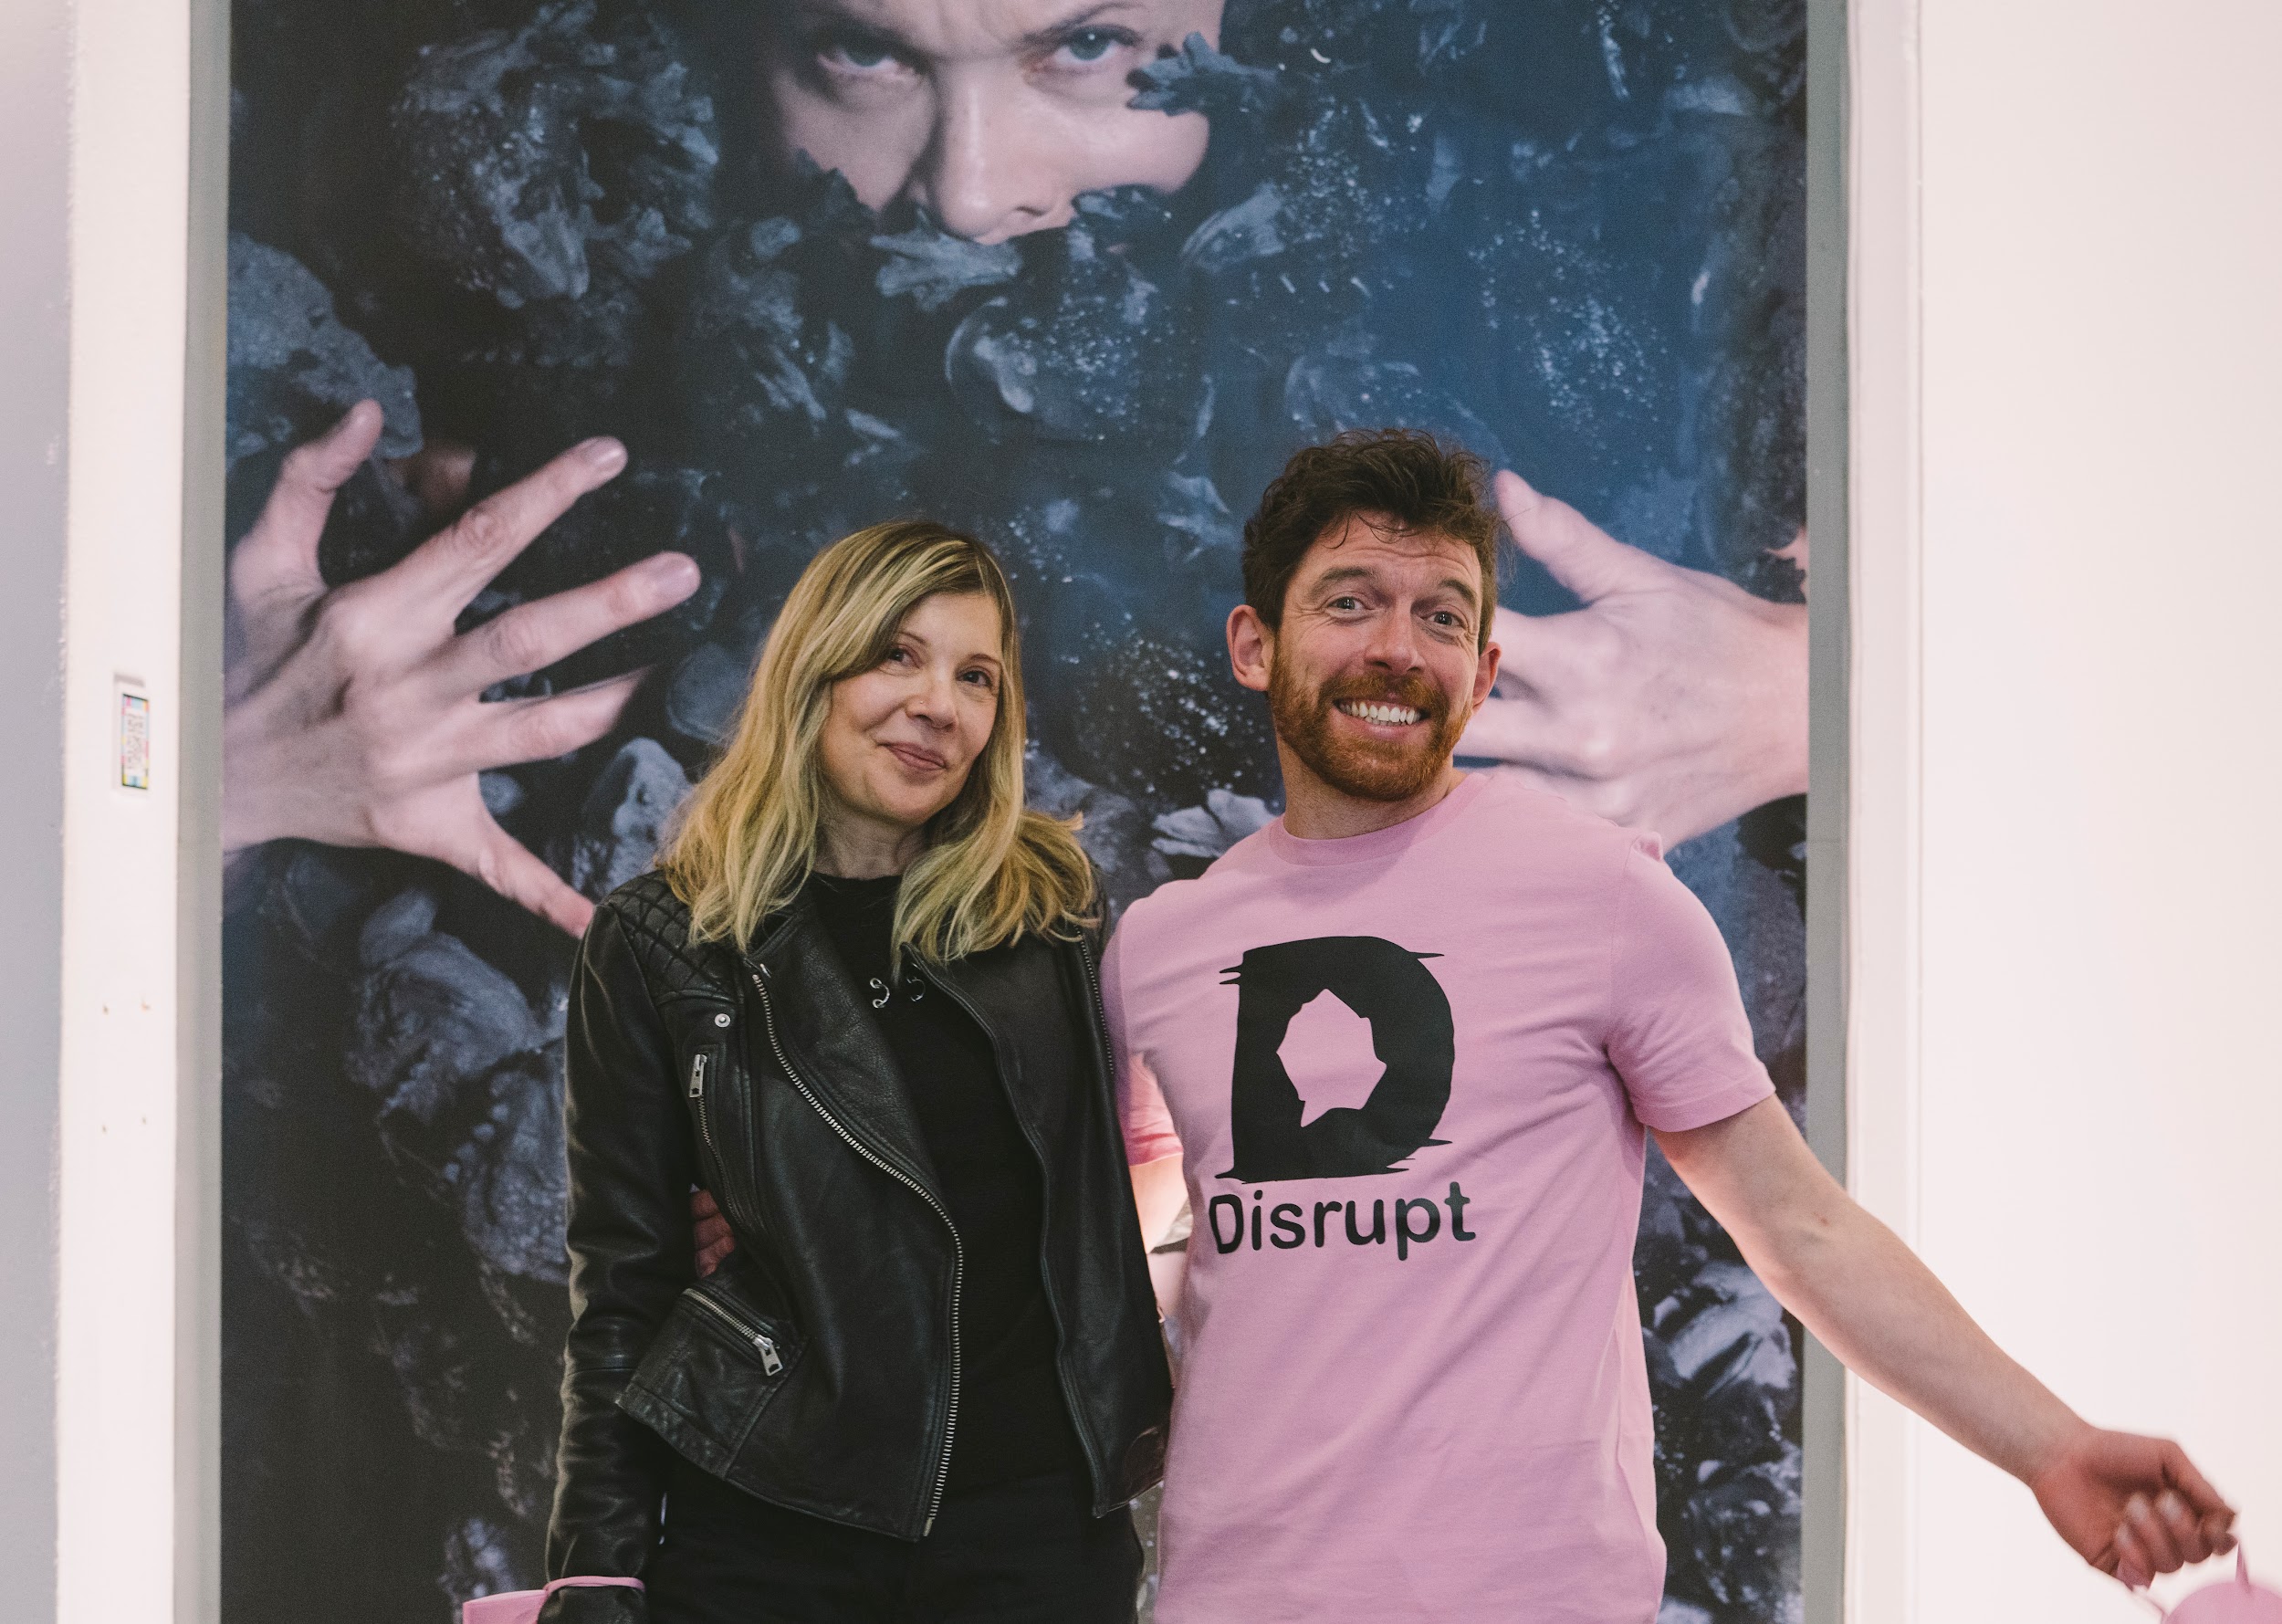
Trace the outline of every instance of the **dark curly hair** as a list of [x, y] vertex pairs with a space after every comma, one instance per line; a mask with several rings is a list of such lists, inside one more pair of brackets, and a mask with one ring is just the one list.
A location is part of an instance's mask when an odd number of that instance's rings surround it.
[[1279, 628], [1289, 584], [1308, 550], [1321, 538], [1356, 515], [1384, 515], [1400, 532], [1439, 535], [1460, 541], [1476, 552], [1481, 571], [1479, 644], [1487, 646], [1496, 597], [1499, 519], [1484, 500], [1485, 467], [1475, 455], [1419, 431], [1387, 428], [1343, 432], [1328, 444], [1298, 451], [1267, 488], [1243, 531], [1241, 563], [1245, 599], [1272, 631]]

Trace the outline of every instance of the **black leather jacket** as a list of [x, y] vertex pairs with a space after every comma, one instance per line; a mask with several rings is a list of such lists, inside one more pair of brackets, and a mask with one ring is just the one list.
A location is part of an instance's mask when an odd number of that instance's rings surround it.
[[[705, 1470], [774, 1504], [907, 1540], [923, 1537], [939, 1504], [959, 1400], [954, 1333], [963, 1263], [903, 1081], [884, 1037], [804, 901], [770, 921], [752, 951], [688, 942], [686, 909], [656, 874], [625, 885], [599, 908], [580, 952], [569, 1018], [567, 1110], [572, 1308], [549, 1575], [640, 1575], [656, 1537], [669, 1447]], [[1106, 1514], [1157, 1481], [1171, 1389], [1120, 1137], [1092, 941], [1029, 938], [923, 973], [970, 1011], [991, 1039], [1017, 1119], [1038, 1154], [1044, 1175], [1043, 1266], [1063, 1388], [1091, 1470], [1096, 1514]], [[639, 1594], [624, 1587], [559, 1590], [541, 1616], [551, 1624], [636, 1624], [647, 1616]], [[738, 1242], [729, 1262], [707, 1280], [696, 1279], [688, 1196], [693, 1183], [713, 1190]], [[1085, 1056], [1081, 1087], [1069, 1087], [1066, 1058]]]

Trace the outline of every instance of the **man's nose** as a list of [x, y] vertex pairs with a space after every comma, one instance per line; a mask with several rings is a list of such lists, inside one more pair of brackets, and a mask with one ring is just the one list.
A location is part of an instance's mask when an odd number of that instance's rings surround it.
[[1373, 619], [1365, 650], [1366, 661], [1372, 665], [1399, 673], [1415, 669], [1420, 662], [1411, 616], [1408, 612], [1391, 610]]
[[938, 84], [938, 108], [933, 141], [917, 178], [919, 196], [948, 234], [978, 242], [996, 242], [1059, 223], [1070, 201], [1060, 167], [1034, 121], [1023, 119], [1021, 109], [1007, 106], [1000, 87], [947, 74]]

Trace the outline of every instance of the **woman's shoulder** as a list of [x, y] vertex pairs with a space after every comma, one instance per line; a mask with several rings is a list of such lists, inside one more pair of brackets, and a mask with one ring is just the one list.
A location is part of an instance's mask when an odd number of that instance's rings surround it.
[[621, 927], [636, 939], [661, 935], [687, 938], [692, 912], [662, 871], [654, 868], [644, 872], [612, 890], [598, 904], [597, 912], [611, 914]]
[[597, 906], [597, 923], [606, 916], [623, 936], [657, 998], [717, 990], [722, 978], [711, 962], [720, 944], [694, 942], [691, 932], [691, 910], [662, 872], [651, 869], [614, 889]]

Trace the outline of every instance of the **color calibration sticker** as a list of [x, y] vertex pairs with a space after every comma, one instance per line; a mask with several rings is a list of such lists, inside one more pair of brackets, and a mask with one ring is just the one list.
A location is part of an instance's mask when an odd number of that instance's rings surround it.
[[119, 694], [119, 756], [120, 786], [142, 791], [150, 789], [150, 704], [146, 696], [122, 691]]

